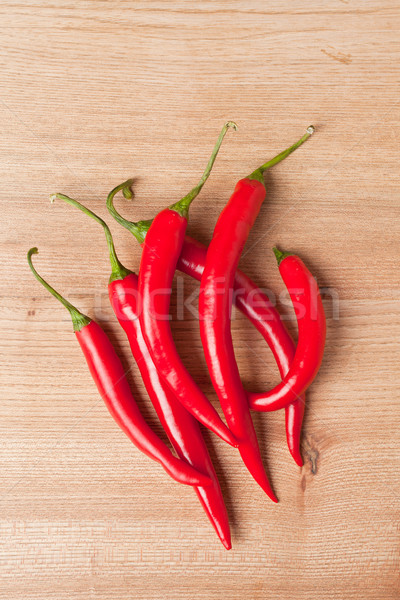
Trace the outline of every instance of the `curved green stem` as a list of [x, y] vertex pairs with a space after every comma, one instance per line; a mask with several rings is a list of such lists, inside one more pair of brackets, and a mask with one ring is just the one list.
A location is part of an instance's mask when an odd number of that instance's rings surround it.
[[191, 202], [197, 197], [210, 174], [217, 156], [223, 140], [229, 128], [237, 129], [237, 124], [229, 120], [223, 127], [218, 138], [206, 167], [201, 178], [196, 186], [183, 198], [178, 202], [170, 206], [170, 210], [174, 210], [183, 217], [187, 219], [188, 217], [188, 213]]
[[89, 209], [75, 200], [63, 194], [58, 193], [50, 196], [50, 199], [53, 203], [56, 198], [64, 201], [77, 208], [100, 224], [103, 228], [105, 234], [109, 252], [109, 255], [112, 271], [110, 278], [110, 282], [116, 280], [123, 279], [132, 272], [122, 265], [117, 256], [111, 232], [106, 222]]
[[[130, 221], [124, 218], [116, 209], [114, 205], [114, 199], [116, 194], [121, 190], [125, 198], [131, 199], [133, 195], [130, 188], [133, 180], [129, 179], [114, 188], [108, 195], [107, 200], [107, 208], [112, 217], [121, 225], [131, 232], [141, 245], [144, 241], [147, 233], [152, 223], [152, 220]], [[176, 211], [183, 216], [187, 218], [189, 206], [194, 199], [199, 193], [210, 174], [220, 147], [228, 129], [231, 127], [237, 131], [237, 125], [231, 121], [226, 123], [221, 131], [206, 168], [198, 184], [182, 199], [178, 202], [170, 206], [169, 208]]]
[[108, 194], [107, 201], [107, 208], [112, 217], [121, 225], [131, 232], [140, 244], [143, 243], [147, 232], [150, 227], [152, 220], [134, 222], [126, 219], [114, 208], [114, 198], [117, 193], [122, 190], [124, 197], [128, 199], [131, 199], [133, 195], [130, 188], [134, 180], [129, 179], [117, 186]]
[[28, 251], [27, 256], [28, 263], [33, 274], [40, 283], [57, 299], [61, 302], [70, 313], [73, 324], [74, 331], [79, 331], [91, 322], [91, 319], [82, 313], [74, 306], [62, 296], [40, 276], [33, 265], [32, 260], [32, 255], [38, 253], [38, 247], [33, 247]]
[[284, 252], [280, 251], [277, 247], [273, 247], [273, 251], [277, 260], [278, 266], [280, 266], [280, 265], [284, 259], [288, 257], [293, 255], [292, 253], [288, 252]]
[[259, 181], [265, 185], [263, 175], [266, 170], [278, 163], [282, 161], [299, 147], [313, 134], [315, 130], [314, 126], [310, 125], [307, 129], [305, 134], [294, 144], [271, 159], [257, 169], [251, 174], [246, 178], [253, 179]]

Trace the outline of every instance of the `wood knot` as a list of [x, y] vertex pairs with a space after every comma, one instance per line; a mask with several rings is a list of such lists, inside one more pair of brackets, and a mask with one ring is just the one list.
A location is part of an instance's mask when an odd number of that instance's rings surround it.
[[313, 475], [316, 475], [318, 470], [318, 460], [320, 455], [319, 451], [315, 446], [312, 440], [305, 438], [302, 445], [305, 452], [305, 458], [309, 461], [310, 465], [310, 470]]

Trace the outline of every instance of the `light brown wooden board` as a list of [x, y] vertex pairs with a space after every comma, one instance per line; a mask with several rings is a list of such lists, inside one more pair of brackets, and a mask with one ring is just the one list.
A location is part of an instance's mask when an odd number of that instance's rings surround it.
[[[242, 2], [4, 1], [0, 5], [0, 71], [1, 251], [0, 556], [0, 598], [10, 600], [118, 600], [267, 599], [280, 600], [395, 599], [399, 593], [399, 299], [399, 113], [399, 4], [388, 0], [353, 0]], [[335, 290], [339, 304], [338, 318], [327, 295], [328, 338], [323, 366], [309, 394], [303, 441], [304, 468], [296, 468], [286, 449], [283, 413], [254, 417], [263, 453], [280, 505], [273, 505], [249, 478], [236, 452], [208, 436], [231, 516], [234, 549], [228, 553], [221, 547], [192, 490], [172, 483], [159, 467], [137, 452], [114, 424], [98, 396], [71, 331], [67, 314], [30, 275], [24, 255], [32, 244], [41, 248], [35, 264], [43, 275], [84, 310], [100, 318], [126, 360], [130, 361], [127, 343], [111, 315], [106, 294], [108, 266], [102, 230], [79, 213], [64, 204], [49, 205], [48, 193], [59, 191], [75, 196], [105, 217], [106, 192], [128, 176], [136, 176], [134, 202], [117, 205], [130, 218], [152, 217], [159, 209], [183, 196], [198, 179], [221, 125], [227, 119], [237, 120], [239, 131], [228, 136], [208, 184], [192, 208], [189, 232], [206, 242], [236, 180], [297, 139], [311, 122], [318, 129], [311, 141], [267, 175], [269, 193], [240, 264], [260, 285], [279, 294], [284, 290], [271, 251], [273, 243], [298, 252], [311, 267], [321, 285]], [[237, 314], [233, 324], [235, 347], [243, 381], [254, 389], [266, 389], [278, 381], [277, 370], [261, 337]], [[216, 402], [204, 364], [196, 319], [186, 310], [185, 321], [174, 322], [174, 332], [182, 357], [204, 391]], [[129, 234], [111, 222], [121, 260], [137, 269], [141, 252]], [[129, 373], [141, 406], [156, 430], [160, 432], [134, 367]], [[185, 294], [193, 293], [198, 285], [184, 279]]]

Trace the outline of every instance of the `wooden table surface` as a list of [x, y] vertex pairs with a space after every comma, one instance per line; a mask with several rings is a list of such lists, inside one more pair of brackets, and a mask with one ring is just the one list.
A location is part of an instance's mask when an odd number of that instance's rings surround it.
[[[169, 600], [264, 599], [279, 600], [394, 599], [399, 597], [399, 499], [400, 493], [399, 376], [400, 292], [399, 281], [400, 189], [399, 174], [399, 4], [388, 0], [233, 1], [82, 1], [5, 0], [0, 4], [1, 244], [2, 262], [0, 336], [1, 361], [0, 446], [0, 598], [10, 600]], [[82, 309], [101, 321], [124, 357], [141, 408], [157, 432], [162, 433], [130, 359], [127, 343], [111, 314], [107, 298], [108, 261], [102, 229], [69, 206], [47, 202], [49, 193], [60, 191], [76, 197], [106, 218], [105, 197], [111, 187], [134, 175], [135, 201], [117, 205], [130, 219], [147, 218], [185, 194], [199, 177], [219, 130], [226, 119], [236, 119], [240, 131], [228, 135], [213, 174], [191, 211], [190, 232], [206, 243], [236, 180], [297, 139], [311, 122], [317, 131], [306, 145], [267, 175], [268, 196], [245, 250], [240, 266], [261, 285], [273, 291], [294, 335], [297, 330], [271, 250], [273, 243], [298, 252], [311, 267], [324, 291], [329, 330], [323, 367], [309, 393], [302, 446], [305, 467], [294, 466], [285, 444], [283, 413], [254, 416], [263, 454], [279, 504], [270, 502], [247, 474], [238, 454], [211, 435], [206, 437], [221, 479], [232, 526], [233, 550], [227, 553], [215, 536], [192, 490], [170, 481], [159, 467], [137, 451], [113, 423], [98, 395], [76, 343], [66, 311], [32, 278], [25, 259], [28, 248], [36, 244], [41, 250], [34, 263], [43, 275]], [[182, 311], [181, 297], [194, 298], [198, 285], [181, 277], [172, 305], [174, 335], [186, 365], [217, 407], [204, 362], [192, 300]], [[270, 354], [259, 334], [236, 313], [232, 327], [242, 379], [252, 389], [265, 390], [280, 380]], [[128, 232], [111, 222], [121, 260], [137, 270], [141, 251]]]

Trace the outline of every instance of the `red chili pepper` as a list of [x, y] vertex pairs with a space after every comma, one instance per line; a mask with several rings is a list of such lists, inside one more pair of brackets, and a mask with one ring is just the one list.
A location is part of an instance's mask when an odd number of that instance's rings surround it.
[[140, 323], [147, 346], [157, 369], [182, 404], [203, 424], [233, 446], [237, 445], [235, 438], [223, 422], [215, 409], [196, 384], [182, 363], [173, 340], [169, 318], [171, 288], [173, 279], [185, 236], [189, 206], [200, 191], [210, 173], [227, 128], [237, 126], [229, 122], [223, 127], [208, 164], [199, 184], [180, 201], [159, 213], [153, 221], [147, 233], [142, 255], [139, 273], [139, 293], [142, 303], [140, 314]]
[[64, 298], [41, 277], [32, 264], [32, 255], [38, 252], [38, 248], [31, 248], [27, 256], [29, 265], [36, 279], [55, 297], [65, 306], [70, 313], [74, 327], [74, 331], [85, 357], [94, 381], [107, 407], [117, 423], [139, 450], [162, 465], [166, 472], [174, 479], [180, 483], [194, 486], [211, 484], [210, 478], [174, 456], [167, 447], [150, 428], [143, 418], [134, 400], [121, 363], [109, 339], [99, 325], [88, 317], [80, 312]]
[[231, 546], [229, 520], [220, 485], [197, 421], [176, 398], [171, 389], [161, 379], [148, 351], [141, 329], [137, 305], [138, 281], [137, 275], [132, 274], [121, 280], [116, 280], [109, 284], [110, 300], [115, 313], [128, 338], [132, 352], [140, 370], [143, 381], [163, 427], [172, 445], [180, 458], [186, 461], [195, 468], [207, 474], [211, 480], [212, 484], [205, 487], [196, 487], [195, 491], [209, 519], [225, 548], [229, 550]]
[[299, 257], [289, 253], [283, 253], [274, 248], [281, 275], [288, 290], [295, 309], [298, 325], [298, 342], [294, 358], [289, 370], [282, 382], [267, 394], [249, 394], [249, 401], [252, 409], [260, 411], [276, 410], [285, 406], [302, 395], [312, 382], [318, 371], [322, 360], [326, 335], [326, 323], [324, 311], [318, 287], [316, 281]]
[[[238, 269], [235, 274], [234, 285], [234, 300], [236, 305], [253, 324], [265, 339], [272, 351], [278, 366], [282, 380], [288, 371], [295, 353], [295, 345], [280, 317], [279, 313], [271, 303], [269, 299], [248, 276]], [[292, 457], [299, 466], [303, 465], [300, 449], [301, 430], [305, 406], [305, 398], [303, 394], [300, 398], [285, 408], [285, 416], [287, 443]], [[178, 269], [200, 281], [204, 270], [207, 252], [207, 247], [187, 235], [178, 264]]]
[[219, 538], [227, 549], [231, 549], [231, 541], [229, 521], [220, 486], [205, 443], [197, 422], [176, 398], [170, 388], [160, 377], [148, 351], [139, 322], [138, 278], [136, 274], [129, 271], [122, 265], [117, 257], [111, 233], [106, 223], [94, 213], [75, 200], [61, 194], [56, 194], [57, 197], [76, 207], [102, 225], [106, 236], [112, 270], [109, 286], [109, 295], [111, 304], [120, 324], [126, 333], [133, 355], [138, 366], [146, 389], [163, 427], [178, 456], [200, 471], [208, 475], [212, 483], [206, 487], [197, 487], [195, 490], [204, 509]]
[[[276, 309], [270, 304], [269, 300], [248, 277], [239, 271], [236, 272], [234, 290], [242, 289], [243, 293], [239, 295], [235, 294], [235, 302], [242, 311], [253, 323], [264, 337], [274, 353], [282, 378], [286, 374], [294, 355], [294, 344], [282, 322]], [[303, 463], [299, 447], [305, 404], [304, 396], [286, 407], [286, 433], [289, 450], [297, 464], [301, 466]], [[190, 237], [186, 236], [177, 268], [200, 281], [204, 268], [206, 252], [206, 247]], [[107, 208], [116, 221], [129, 230], [142, 246], [147, 233], [153, 220], [144, 220], [137, 222], [131, 222], [122, 217], [115, 208], [113, 202], [116, 193], [121, 190], [126, 198], [131, 198], [132, 194], [130, 190], [132, 179], [127, 181], [113, 189], [107, 197]], [[280, 162], [301, 145], [313, 133], [313, 129], [310, 125], [306, 135], [293, 145], [268, 162], [264, 168], [268, 168]], [[254, 302], [256, 296], [260, 302]]]
[[[253, 477], [272, 500], [276, 501], [265, 473], [245, 391], [242, 385], [234, 353], [230, 323], [230, 314], [232, 302], [232, 293], [235, 275], [243, 248], [266, 195], [266, 188], [263, 175], [266, 169], [287, 156], [287, 151], [279, 158], [262, 165], [247, 178], [238, 181], [233, 194], [221, 213], [214, 230], [213, 237], [208, 248], [205, 266], [200, 285], [199, 308], [200, 333], [206, 360], [212, 381], [219, 398], [229, 426], [240, 443], [239, 450], [243, 460]], [[314, 131], [310, 129], [296, 145], [303, 143]], [[291, 400], [298, 400], [297, 396]]]
[[234, 278], [240, 256], [245, 242], [265, 197], [265, 185], [252, 179], [244, 179], [237, 184], [234, 193], [223, 210], [216, 224], [211, 242], [208, 248], [205, 266], [200, 285], [199, 306], [199, 315], [200, 333], [207, 365], [214, 388], [218, 396], [229, 427], [239, 441], [239, 451], [247, 468], [255, 480], [273, 501], [277, 502], [264, 469], [255, 431], [252, 421], [245, 391], [242, 385], [239, 372], [235, 358], [230, 326], [230, 316]]

